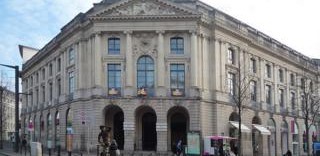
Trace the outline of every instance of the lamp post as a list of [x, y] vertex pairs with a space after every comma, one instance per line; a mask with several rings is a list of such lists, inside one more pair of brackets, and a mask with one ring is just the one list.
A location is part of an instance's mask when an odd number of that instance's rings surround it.
[[19, 75], [20, 77], [19, 70], [19, 66], [14, 66], [10, 65], [0, 64], [0, 66], [2, 66], [10, 68], [15, 69], [15, 138], [14, 151], [17, 152], [19, 151], [18, 142], [19, 140], [18, 136], [19, 137], [19, 107]]

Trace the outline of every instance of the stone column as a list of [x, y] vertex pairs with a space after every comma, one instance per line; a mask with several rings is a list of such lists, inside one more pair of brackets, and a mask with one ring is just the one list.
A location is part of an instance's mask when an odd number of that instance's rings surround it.
[[210, 94], [209, 93], [210, 87], [210, 83], [209, 79], [210, 73], [209, 75], [210, 71], [209, 62], [211, 58], [210, 59], [209, 50], [209, 36], [203, 36], [202, 48], [203, 48], [202, 62], [203, 70], [203, 83], [204, 95], [205, 97], [203, 98], [209, 98]]
[[158, 49], [157, 66], [157, 80], [158, 84], [157, 95], [160, 96], [166, 96], [165, 83], [165, 71], [164, 48], [164, 35], [163, 37], [164, 31], [156, 31], [156, 32], [158, 35]]
[[95, 87], [99, 86], [102, 87], [102, 83], [101, 78], [102, 78], [101, 74], [103, 74], [102, 67], [102, 63], [101, 40], [101, 36], [102, 36], [101, 32], [99, 32], [95, 34], [94, 56], [94, 76], [93, 74], [94, 80], [94, 85]]
[[217, 75], [212, 75], [215, 82], [214, 83], [214, 90], [220, 90], [220, 91], [222, 90], [221, 85], [221, 70], [219, 69], [221, 69], [220, 65], [221, 67], [220, 50], [221, 46], [220, 45], [220, 41], [216, 39], [215, 38], [214, 45], [215, 50], [214, 53], [214, 58], [213, 65], [214, 71], [216, 74]]
[[83, 88], [83, 82], [82, 84], [83, 80], [82, 82], [83, 78], [83, 72], [82, 74], [83, 66], [82, 68], [83, 62], [82, 64], [83, 60], [83, 56], [82, 52], [83, 54], [83, 49], [82, 44], [83, 46], [81, 39], [77, 45], [77, 49], [76, 66], [77, 80], [77, 89], [79, 89]]
[[[278, 87], [278, 83], [280, 79], [279, 78], [279, 74], [278, 74], [280, 67], [276, 65], [274, 65], [274, 85], [272, 86], [273, 90], [272, 94], [273, 104], [274, 108], [273, 106], [275, 112], [280, 112], [280, 107], [278, 97], [279, 93], [278, 95], [279, 92], [278, 89], [279, 91]], [[283, 77], [285, 77], [285, 72], [283, 69]]]
[[132, 96], [133, 94], [133, 82], [134, 78], [133, 73], [133, 61], [132, 44], [132, 31], [126, 31], [124, 32], [126, 35], [126, 55], [125, 53], [126, 59], [125, 58], [126, 62], [125, 67], [126, 75], [125, 84], [126, 84], [124, 92], [125, 97], [127, 95]]
[[191, 87], [190, 96], [199, 96], [199, 92], [198, 87], [199, 87], [198, 80], [198, 46], [198, 35], [197, 31], [193, 30], [194, 31], [190, 31], [191, 35], [191, 55], [190, 53], [191, 59], [191, 68], [190, 66], [191, 70], [190, 74], [191, 76]]

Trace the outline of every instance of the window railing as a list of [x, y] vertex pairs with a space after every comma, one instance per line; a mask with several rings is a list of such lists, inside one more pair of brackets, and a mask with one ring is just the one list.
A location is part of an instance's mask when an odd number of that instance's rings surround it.
[[111, 87], [113, 88], [109, 88], [108, 91], [108, 95], [111, 96], [119, 96], [120, 94], [121, 88], [117, 88]]
[[184, 91], [185, 93], [184, 89], [180, 89], [176, 88], [173, 89], [172, 87], [171, 91], [171, 95], [173, 96], [180, 97], [185, 95], [185, 94]]
[[147, 92], [148, 91], [144, 88], [139, 88], [137, 92], [137, 94], [139, 97], [143, 97], [148, 95]]

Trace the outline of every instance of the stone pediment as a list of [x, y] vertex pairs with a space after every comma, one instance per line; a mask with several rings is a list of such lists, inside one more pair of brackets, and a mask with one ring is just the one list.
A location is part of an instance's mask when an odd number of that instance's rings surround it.
[[184, 16], [193, 15], [199, 15], [199, 14], [192, 10], [179, 6], [178, 7], [176, 3], [170, 2], [166, 0], [127, 0], [125, 1], [121, 1], [110, 6], [100, 11], [93, 16], [94, 18], [105, 17], [130, 17], [135, 16], [133, 17], [142, 16], [173, 16], [186, 15]]

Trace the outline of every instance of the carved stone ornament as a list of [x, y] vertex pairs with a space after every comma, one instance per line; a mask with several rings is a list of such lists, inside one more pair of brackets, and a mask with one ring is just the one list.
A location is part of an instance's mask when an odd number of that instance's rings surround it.
[[157, 40], [154, 33], [138, 33], [133, 36], [133, 55], [137, 56], [146, 55], [150, 55], [156, 57], [157, 57]]
[[102, 16], [118, 16], [143, 15], [184, 15], [191, 14], [191, 12], [187, 12], [186, 10], [183, 10], [175, 6], [171, 6], [171, 5], [160, 2], [157, 0], [132, 0], [127, 3], [114, 8], [107, 11], [102, 14]]

